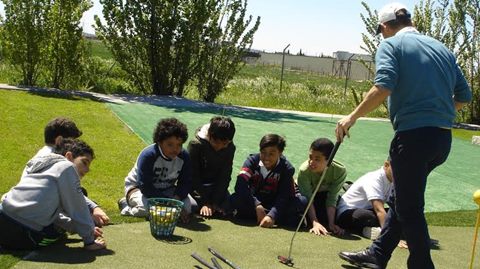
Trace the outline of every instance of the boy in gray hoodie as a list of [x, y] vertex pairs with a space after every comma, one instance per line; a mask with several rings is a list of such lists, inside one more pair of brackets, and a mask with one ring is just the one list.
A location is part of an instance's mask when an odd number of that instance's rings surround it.
[[89, 167], [94, 157], [93, 149], [84, 142], [76, 139], [65, 139], [56, 147], [55, 152], [34, 158], [29, 161], [19, 183], [14, 187], [10, 191], [0, 207], [0, 246], [7, 249], [32, 249], [50, 245], [64, 236], [64, 230], [77, 233], [83, 238], [85, 248], [89, 250], [96, 250], [105, 248], [106, 244], [102, 237], [102, 228], [95, 227], [80, 186], [80, 179], [89, 171]]

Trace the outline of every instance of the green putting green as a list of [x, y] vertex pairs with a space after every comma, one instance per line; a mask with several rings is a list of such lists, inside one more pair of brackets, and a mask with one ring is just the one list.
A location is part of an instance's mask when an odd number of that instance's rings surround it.
[[[200, 264], [190, 257], [193, 252], [197, 253], [211, 264], [211, 255], [206, 248], [212, 247], [241, 268], [290, 268], [279, 263], [277, 259], [278, 255], [288, 256], [289, 247], [293, 232], [285, 229], [265, 229], [254, 226], [248, 226], [236, 225], [228, 221], [211, 219], [189, 225], [189, 229], [177, 227], [174, 233], [173, 241], [167, 241], [157, 240], [151, 236], [148, 223], [144, 222], [109, 226], [104, 229], [105, 237], [108, 241], [108, 250], [93, 252], [83, 250], [79, 237], [71, 237], [66, 245], [60, 244], [30, 253], [25, 260], [20, 261], [15, 267], [25, 269], [34, 268], [88, 268], [190, 268]], [[305, 232], [299, 232], [295, 238], [291, 254], [296, 268], [353, 268], [337, 257], [338, 252], [358, 250], [369, 245], [369, 240], [353, 235], [341, 239], [331, 236], [321, 237]], [[430, 235], [439, 241], [440, 248], [432, 250], [431, 254], [437, 268], [466, 268], [470, 260], [470, 237], [465, 241], [465, 235], [473, 235], [473, 227], [430, 227]], [[406, 268], [407, 250], [398, 248], [394, 252], [389, 263], [389, 268]], [[223, 268], [231, 268], [225, 264], [221, 263]]]
[[[307, 116], [299, 114], [274, 112], [225, 106], [178, 106], [171, 104], [163, 106], [140, 103], [114, 104], [107, 104], [118, 116], [127, 125], [147, 144], [152, 143], [152, 132], [159, 119], [167, 117], [176, 117], [185, 123], [189, 129], [189, 138], [192, 138], [196, 129], [207, 122], [213, 115], [223, 115], [230, 116], [236, 124], [237, 131], [234, 139], [237, 149], [234, 161], [234, 167], [230, 187], [231, 191], [235, 183], [236, 175], [240, 169], [243, 162], [249, 154], [258, 152], [258, 143], [263, 135], [269, 133], [277, 133], [286, 137], [287, 145], [284, 154], [297, 169], [308, 156], [308, 149], [311, 142], [318, 137], [326, 137], [334, 140], [334, 130], [337, 119], [332, 117]], [[440, 212], [466, 209], [477, 209], [472, 200], [472, 194], [478, 187], [478, 181], [480, 177], [477, 167], [480, 154], [480, 147], [458, 139], [454, 139], [450, 156], [446, 163], [432, 172], [429, 178], [426, 193], [426, 204], [425, 208], [427, 212]], [[337, 154], [336, 159], [345, 164], [348, 172], [347, 180], [355, 181], [359, 177], [365, 173], [379, 168], [388, 155], [388, 150], [393, 131], [390, 123], [383, 121], [359, 120], [351, 131], [351, 138], [346, 140], [341, 146]]]

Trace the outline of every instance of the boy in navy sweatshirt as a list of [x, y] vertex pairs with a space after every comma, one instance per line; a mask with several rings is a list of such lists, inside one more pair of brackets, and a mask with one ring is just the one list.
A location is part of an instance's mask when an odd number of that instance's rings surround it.
[[153, 137], [154, 144], [148, 146], [142, 150], [134, 166], [125, 179], [125, 196], [119, 200], [119, 205], [122, 215], [141, 217], [146, 217], [148, 214], [148, 198], [170, 198], [182, 201], [184, 202], [184, 208], [181, 215], [182, 221], [187, 222], [192, 209], [192, 204], [196, 205], [194, 200], [189, 194], [191, 187], [191, 165], [188, 152], [182, 147], [188, 137], [187, 126], [175, 118], [167, 118], [159, 121], [154, 132]]
[[231, 203], [233, 208], [236, 212], [236, 216], [240, 218], [251, 218], [256, 219], [260, 227], [270, 228], [277, 224], [282, 224], [292, 226], [296, 225], [300, 218], [300, 214], [304, 211], [306, 204], [306, 198], [300, 195], [296, 192], [293, 177], [295, 170], [294, 168], [282, 153], [286, 145], [284, 138], [275, 134], [267, 134], [260, 140], [260, 153], [250, 155], [244, 163], [241, 171], [237, 178], [235, 189], [235, 193], [231, 195]]

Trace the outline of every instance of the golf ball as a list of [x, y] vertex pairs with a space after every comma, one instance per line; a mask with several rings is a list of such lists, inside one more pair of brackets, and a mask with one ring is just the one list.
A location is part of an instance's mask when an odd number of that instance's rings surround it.
[[480, 189], [479, 189], [475, 191], [473, 195], [473, 199], [476, 204], [480, 206]]

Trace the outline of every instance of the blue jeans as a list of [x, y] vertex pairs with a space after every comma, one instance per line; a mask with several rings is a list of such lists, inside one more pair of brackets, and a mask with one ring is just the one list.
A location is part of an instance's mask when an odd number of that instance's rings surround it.
[[409, 269], [416, 268], [428, 269], [434, 267], [430, 254], [430, 239], [424, 213], [424, 196], [428, 175], [434, 168], [446, 161], [450, 151], [452, 138], [451, 137], [451, 130], [433, 127], [424, 127], [396, 133], [391, 143], [390, 153], [394, 187], [392, 196], [388, 202], [390, 209], [387, 214], [386, 221], [379, 238], [373, 242], [370, 250], [385, 267], [402, 235], [402, 231], [408, 244], [409, 254], [407, 265]]

